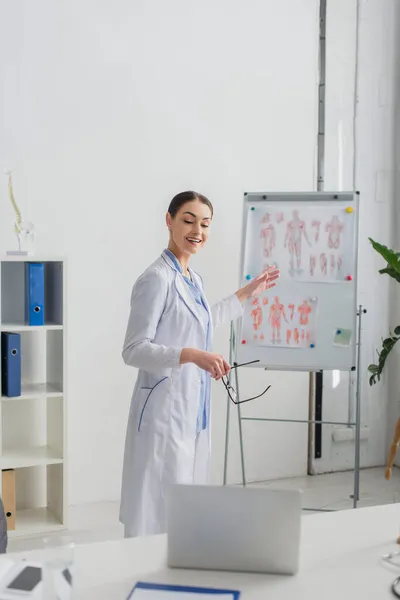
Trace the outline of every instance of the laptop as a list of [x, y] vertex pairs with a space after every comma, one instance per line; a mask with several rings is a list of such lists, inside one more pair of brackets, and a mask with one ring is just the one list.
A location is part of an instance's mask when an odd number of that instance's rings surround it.
[[281, 490], [262, 488], [183, 485], [173, 485], [170, 490], [167, 518], [168, 542], [168, 566], [174, 568], [182, 568], [250, 572], [293, 575], [298, 572], [301, 528], [301, 493], [297, 490]]

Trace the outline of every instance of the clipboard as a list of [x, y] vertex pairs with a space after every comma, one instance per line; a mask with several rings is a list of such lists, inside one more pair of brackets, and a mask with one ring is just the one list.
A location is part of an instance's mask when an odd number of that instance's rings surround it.
[[181, 600], [201, 600], [202, 597], [205, 600], [239, 600], [240, 592], [238, 591], [222, 589], [185, 586], [176, 585], [154, 584], [150, 583], [138, 582], [134, 587], [126, 600], [174, 600], [178, 598]]

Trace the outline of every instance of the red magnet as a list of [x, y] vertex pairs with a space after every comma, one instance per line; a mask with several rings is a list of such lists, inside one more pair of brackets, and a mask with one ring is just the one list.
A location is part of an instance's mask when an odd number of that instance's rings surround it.
[[242, 340], [242, 344], [246, 344], [246, 340]]
[[352, 275], [348, 275], [347, 278], [348, 281], [352, 281], [353, 280], [353, 276]]

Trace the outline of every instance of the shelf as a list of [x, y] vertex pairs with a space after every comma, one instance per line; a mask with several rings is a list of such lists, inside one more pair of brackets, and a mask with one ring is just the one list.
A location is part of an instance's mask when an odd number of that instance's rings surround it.
[[0, 262], [24, 262], [22, 263], [29, 262], [64, 262], [66, 261], [65, 257], [59, 256], [55, 256], [51, 257], [38, 255], [14, 255], [0, 254]]
[[48, 509], [43, 507], [43, 508], [30, 509], [26, 510], [16, 510], [16, 529], [12, 531], [8, 531], [8, 536], [10, 539], [16, 537], [22, 537], [41, 534], [45, 535], [50, 532], [64, 529], [64, 527]]
[[10, 397], [2, 396], [1, 399], [2, 402], [13, 402], [21, 400], [26, 400], [44, 397], [49, 398], [63, 398], [63, 392], [55, 385], [47, 383], [22, 383], [22, 392], [21, 396], [15, 397]]
[[16, 332], [37, 331], [48, 331], [63, 330], [63, 325], [59, 324], [47, 324], [39, 326], [30, 326], [25, 324], [17, 323], [2, 323], [0, 326], [0, 331]]
[[20, 449], [5, 449], [2, 456], [0, 458], [0, 470], [13, 469], [28, 467], [43, 466], [63, 463], [63, 460], [59, 453], [47, 446], [38, 446], [40, 447], [35, 447]]

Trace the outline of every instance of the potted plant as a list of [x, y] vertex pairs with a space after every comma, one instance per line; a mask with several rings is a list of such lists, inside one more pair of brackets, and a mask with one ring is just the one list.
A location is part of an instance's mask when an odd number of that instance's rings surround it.
[[[400, 339], [400, 326], [399, 324], [389, 336], [383, 339], [381, 349], [378, 353], [378, 363], [369, 365], [368, 370], [370, 374], [369, 382], [371, 386], [380, 381], [383, 372], [388, 358], [395, 345]], [[380, 254], [387, 263], [385, 268], [379, 270], [379, 273], [388, 275], [400, 283], [400, 253], [392, 250], [383, 245], [376, 242], [372, 239], [368, 238], [376, 252]], [[396, 424], [393, 438], [388, 455], [385, 472], [385, 477], [388, 481], [391, 477], [393, 465], [400, 441], [400, 417]], [[397, 539], [397, 543], [400, 544], [400, 535]]]

